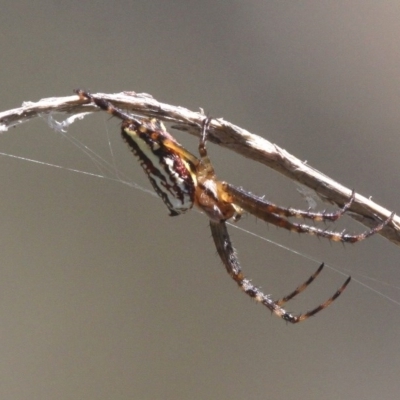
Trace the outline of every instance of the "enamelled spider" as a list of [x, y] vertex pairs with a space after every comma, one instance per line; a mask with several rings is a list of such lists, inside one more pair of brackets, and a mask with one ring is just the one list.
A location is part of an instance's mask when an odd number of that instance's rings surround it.
[[239, 261], [230, 239], [225, 222], [230, 219], [238, 220], [243, 212], [245, 211], [267, 222], [294, 232], [310, 234], [345, 243], [354, 243], [365, 239], [378, 232], [391, 220], [393, 216], [371, 229], [357, 235], [353, 235], [325, 230], [303, 224], [290, 222], [287, 217], [298, 217], [318, 221], [336, 221], [350, 207], [354, 199], [354, 191], [348, 202], [338, 211], [331, 213], [324, 212], [316, 213], [280, 207], [228, 183], [217, 179], [206, 149], [207, 130], [210, 122], [209, 117], [203, 120], [198, 150], [200, 157], [198, 158], [185, 149], [167, 132], [164, 126], [159, 120], [139, 117], [126, 114], [107, 101], [82, 90], [75, 90], [81, 99], [96, 105], [113, 116], [122, 120], [121, 135], [139, 161], [155, 190], [169, 210], [171, 216], [176, 216], [189, 210], [195, 205], [206, 214], [210, 221], [211, 232], [219, 255], [229, 274], [245, 293], [268, 308], [274, 314], [291, 323], [295, 323], [303, 321], [329, 306], [344, 290], [350, 281], [350, 276], [333, 295], [322, 304], [304, 314], [294, 315], [281, 308], [284, 304], [303, 291], [317, 276], [323, 268], [323, 263], [310, 278], [288, 295], [278, 300], [273, 300], [270, 296], [265, 294], [243, 275]]

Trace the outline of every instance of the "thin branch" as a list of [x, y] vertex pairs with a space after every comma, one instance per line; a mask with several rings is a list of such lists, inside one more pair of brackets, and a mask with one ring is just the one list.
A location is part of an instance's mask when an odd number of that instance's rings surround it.
[[[222, 119], [213, 119], [210, 128], [209, 141], [232, 150], [243, 156], [264, 164], [290, 178], [314, 190], [322, 200], [331, 202], [341, 207], [346, 203], [351, 195], [352, 190], [338, 183], [290, 154], [285, 150], [270, 142]], [[155, 117], [161, 120], [176, 123], [175, 128], [197, 136], [204, 116], [202, 112], [194, 112], [185, 108], [158, 102], [148, 94], [137, 94], [133, 92], [124, 92], [116, 94], [96, 94], [97, 97], [101, 97], [122, 108], [144, 116]], [[0, 132], [12, 127], [28, 121], [33, 118], [51, 113], [60, 113], [77, 114], [85, 112], [98, 111], [97, 107], [86, 104], [76, 95], [73, 96], [43, 99], [35, 103], [31, 102], [26, 102], [19, 108], [0, 113]], [[392, 212], [357, 193], [355, 200], [347, 214], [368, 227], [374, 226], [381, 221], [387, 219]], [[382, 236], [400, 246], [400, 218], [396, 215], [391, 222], [380, 232]]]

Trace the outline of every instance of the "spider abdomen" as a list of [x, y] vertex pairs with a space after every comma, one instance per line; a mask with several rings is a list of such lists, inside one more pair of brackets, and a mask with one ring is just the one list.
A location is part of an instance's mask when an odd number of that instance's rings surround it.
[[185, 212], [193, 207], [194, 199], [195, 185], [190, 171], [191, 165], [183, 160], [178, 154], [165, 146], [164, 141], [172, 139], [166, 131], [164, 126], [159, 120], [144, 120], [138, 130], [136, 125], [130, 121], [122, 124], [122, 137], [129, 146], [147, 175], [155, 191], [161, 198], [169, 210], [171, 216], [175, 216]]

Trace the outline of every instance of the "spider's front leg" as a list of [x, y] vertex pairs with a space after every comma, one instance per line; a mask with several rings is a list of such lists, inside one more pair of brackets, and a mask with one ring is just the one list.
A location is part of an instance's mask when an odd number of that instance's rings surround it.
[[282, 207], [268, 201], [261, 197], [255, 195], [241, 188], [236, 187], [226, 182], [223, 182], [223, 190], [239, 203], [242, 203], [248, 212], [262, 219], [265, 219], [265, 215], [268, 215], [272, 213], [282, 217], [291, 217], [309, 219], [317, 222], [324, 221], [330, 221], [332, 222], [337, 220], [348, 210], [349, 210], [355, 199], [355, 191], [353, 190], [349, 200], [339, 210], [332, 212], [323, 211], [321, 212], [313, 212], [309, 210], [304, 211], [304, 210], [295, 209], [290, 207]]
[[293, 232], [301, 233], [305, 233], [325, 238], [333, 241], [347, 243], [355, 243], [363, 240], [379, 232], [393, 219], [394, 213], [389, 216], [385, 221], [383, 221], [373, 228], [365, 231], [359, 234], [352, 235], [345, 232], [337, 232], [319, 228], [305, 224], [290, 222], [286, 217], [300, 217], [309, 218], [317, 221], [324, 220], [329, 220], [333, 221], [339, 218], [351, 205], [354, 200], [355, 195], [354, 190], [349, 200], [342, 209], [335, 213], [313, 213], [306, 211], [301, 211], [277, 206], [242, 189], [237, 188], [227, 182], [222, 182], [222, 190], [233, 199], [234, 203], [249, 213], [266, 222]]
[[196, 171], [197, 182], [196, 193], [196, 205], [204, 211], [210, 219], [210, 226], [213, 238], [219, 255], [228, 273], [245, 293], [268, 308], [273, 313], [283, 319], [291, 323], [297, 323], [306, 319], [327, 307], [341, 294], [350, 281], [350, 278], [327, 300], [322, 304], [306, 313], [298, 315], [294, 315], [284, 310], [281, 306], [306, 289], [322, 270], [323, 263], [318, 269], [309, 279], [288, 295], [277, 301], [276, 302], [251, 283], [251, 281], [244, 276], [235, 250], [234, 249], [228, 233], [225, 221], [233, 217], [241, 215], [242, 209], [237, 205], [235, 195], [224, 190], [225, 182], [218, 181], [215, 174], [214, 169], [208, 156], [206, 147], [207, 131], [210, 121], [209, 117], [203, 121], [199, 149], [200, 159]]
[[223, 221], [218, 222], [210, 221], [210, 226], [213, 238], [219, 255], [226, 269], [229, 274], [243, 291], [252, 298], [265, 306], [274, 314], [288, 322], [293, 323], [302, 322], [330, 305], [344, 290], [350, 281], [350, 276], [345, 282], [334, 294], [322, 304], [315, 308], [305, 313], [297, 315], [292, 315], [280, 306], [290, 300], [305, 289], [316, 277], [323, 268], [323, 263], [318, 269], [308, 280], [298, 287], [292, 293], [278, 301], [274, 301], [270, 296], [264, 294], [260, 289], [253, 285], [251, 281], [244, 276], [235, 250], [230, 239], [225, 222]]

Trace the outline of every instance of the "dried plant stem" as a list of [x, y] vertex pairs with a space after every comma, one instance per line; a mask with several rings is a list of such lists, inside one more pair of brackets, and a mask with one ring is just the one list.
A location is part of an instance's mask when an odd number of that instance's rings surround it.
[[[209, 141], [232, 150], [250, 159], [264, 164], [290, 178], [314, 190], [322, 200], [337, 204], [340, 208], [346, 203], [351, 195], [352, 191], [308, 165], [274, 144], [241, 128], [221, 119], [213, 119], [210, 128]], [[175, 128], [198, 136], [200, 125], [205, 116], [200, 112], [194, 112], [182, 107], [161, 103], [146, 94], [137, 94], [133, 92], [125, 92], [117, 94], [105, 94], [97, 93], [96, 97], [101, 97], [121, 108], [129, 110], [141, 115], [155, 117], [161, 120], [176, 123]], [[100, 110], [94, 106], [86, 104], [77, 95], [65, 97], [43, 99], [37, 102], [25, 102], [21, 107], [0, 113], [0, 132], [12, 127], [28, 121], [33, 118], [52, 113], [66, 113], [71, 115]], [[391, 212], [363, 196], [356, 194], [355, 199], [348, 214], [355, 219], [368, 227], [374, 226], [381, 220], [385, 220], [390, 216]], [[380, 233], [384, 237], [400, 246], [400, 218], [396, 216]]]

